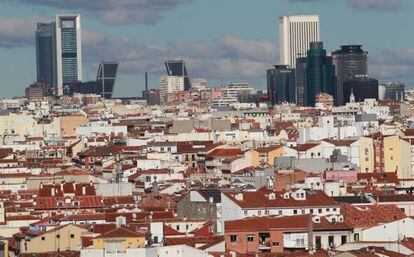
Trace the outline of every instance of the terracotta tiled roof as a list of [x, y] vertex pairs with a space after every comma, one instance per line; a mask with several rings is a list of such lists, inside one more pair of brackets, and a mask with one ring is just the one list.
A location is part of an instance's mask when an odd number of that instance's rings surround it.
[[297, 146], [293, 147], [292, 148], [298, 151], [306, 151], [315, 147], [321, 144], [317, 143], [306, 143], [304, 144], [298, 144]]
[[348, 204], [342, 204], [341, 207], [341, 213], [344, 217], [345, 222], [352, 226], [357, 227], [363, 227], [374, 226], [380, 223], [389, 222], [401, 219], [406, 217], [405, 213], [399, 209], [396, 205], [360, 205], [356, 206]]
[[332, 144], [336, 146], [349, 146], [353, 143], [357, 141], [358, 140], [331, 140], [325, 139], [327, 140], [322, 140], [328, 143]]
[[287, 231], [307, 231], [309, 226], [312, 221], [311, 215], [307, 214], [308, 215], [297, 215], [293, 216], [273, 217], [269, 216], [261, 217], [254, 217], [237, 220], [225, 221], [225, 232], [240, 232], [269, 231], [273, 229], [281, 229]]
[[130, 238], [143, 237], [147, 236], [143, 233], [142, 232], [138, 232], [130, 228], [124, 227], [119, 227], [121, 228], [116, 228], [97, 237], [95, 238]]
[[236, 157], [243, 152], [238, 148], [227, 148], [225, 149], [216, 149], [206, 155], [206, 158], [227, 158]]
[[243, 192], [243, 200], [237, 200], [235, 197], [236, 193], [223, 193], [233, 201], [243, 208], [256, 208], [273, 207], [277, 208], [284, 207], [297, 207], [310, 206], [314, 207], [327, 206], [335, 206], [339, 205], [339, 204], [326, 195], [323, 191], [317, 190], [312, 191], [306, 191], [306, 200], [296, 200], [290, 196], [287, 200], [275, 192], [275, 199], [269, 199], [268, 193], [263, 192], [259, 191], [253, 192]]

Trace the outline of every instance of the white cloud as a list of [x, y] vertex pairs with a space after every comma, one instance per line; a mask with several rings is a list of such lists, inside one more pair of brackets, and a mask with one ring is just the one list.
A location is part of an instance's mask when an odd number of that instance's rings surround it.
[[37, 17], [26, 19], [13, 18], [5, 17], [0, 17], [0, 47], [7, 48], [22, 47], [26, 46], [33, 45], [35, 36], [36, 23], [42, 21], [46, 21], [46, 19]]
[[376, 52], [370, 55], [370, 72], [371, 76], [383, 81], [386, 80], [407, 80], [413, 83], [414, 65], [414, 48], [409, 48], [397, 51], [388, 50], [384, 49]]

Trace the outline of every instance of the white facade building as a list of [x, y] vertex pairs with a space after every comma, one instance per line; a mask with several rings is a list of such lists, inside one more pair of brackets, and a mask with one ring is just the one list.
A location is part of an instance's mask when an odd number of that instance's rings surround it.
[[160, 80], [160, 103], [164, 103], [166, 99], [165, 99], [168, 93], [174, 93], [182, 91], [184, 91], [184, 77], [174, 76], [162, 76]]
[[296, 57], [305, 57], [308, 49], [309, 49], [309, 42], [315, 42], [320, 41], [319, 15], [298, 15], [296, 16], [283, 16], [279, 18], [279, 29], [280, 51], [280, 63], [295, 68], [296, 66]]

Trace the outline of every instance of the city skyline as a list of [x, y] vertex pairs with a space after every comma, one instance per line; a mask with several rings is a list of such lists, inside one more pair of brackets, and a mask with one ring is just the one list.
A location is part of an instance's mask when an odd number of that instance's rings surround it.
[[[318, 1], [264, 1], [254, 4], [244, 1], [239, 1], [239, 9], [230, 15], [236, 16], [247, 14], [249, 10], [261, 13], [260, 17], [253, 15], [254, 19], [231, 21], [225, 18], [226, 12], [217, 9], [213, 19], [204, 13], [218, 6], [218, 0], [207, 3], [199, 1], [166, 1], [164, 6], [157, 6], [146, 1], [142, 1], [133, 6], [124, 6], [122, 0], [117, 7], [119, 19], [115, 19], [112, 12], [108, 8], [99, 13], [92, 10], [94, 6], [83, 6], [76, 1], [62, 6], [53, 1], [42, 1], [42, 5], [21, 0], [13, 2], [7, 1], [1, 3], [0, 19], [7, 22], [7, 26], [0, 29], [0, 54], [10, 61], [1, 65], [1, 74], [11, 86], [3, 86], [4, 97], [22, 95], [24, 88], [36, 80], [36, 69], [34, 35], [36, 22], [51, 21], [56, 13], [80, 13], [83, 17], [82, 22], [83, 32], [84, 80], [92, 80], [100, 61], [118, 61], [120, 70], [115, 96], [139, 95], [144, 87], [144, 72], [148, 70], [150, 78], [150, 88], [157, 87], [160, 76], [165, 74], [164, 62], [171, 58], [182, 58], [186, 61], [190, 78], [205, 77], [209, 80], [209, 86], [215, 86], [224, 83], [247, 81], [257, 88], [266, 88], [266, 69], [279, 63], [278, 46], [278, 17], [287, 14], [314, 14], [321, 16], [321, 38], [327, 51], [334, 51], [344, 44], [361, 44], [370, 54], [370, 75], [384, 82], [401, 79], [409, 88], [413, 83], [413, 51], [410, 45], [411, 36], [401, 32], [414, 19], [409, 16], [412, 5], [407, 1], [377, 1], [377, 5], [368, 4], [370, 1], [344, 1], [334, 4], [322, 0]], [[153, 14], [151, 19], [145, 19], [145, 15], [133, 15], [137, 20], [128, 15], [138, 8]], [[399, 21], [389, 19], [398, 15]], [[397, 25], [401, 26], [399, 30], [391, 30]], [[383, 31], [389, 32], [386, 38]], [[18, 67], [19, 75], [15, 74]], [[234, 0], [224, 5], [230, 5]]]

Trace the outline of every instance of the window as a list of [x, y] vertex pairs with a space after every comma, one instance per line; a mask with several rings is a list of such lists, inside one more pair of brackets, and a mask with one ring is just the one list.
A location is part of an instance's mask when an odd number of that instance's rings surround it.
[[45, 237], [41, 237], [41, 240], [44, 241], [45, 241]]
[[355, 233], [354, 236], [354, 241], [357, 242], [359, 241], [359, 233]]
[[248, 215], [248, 211], [245, 210], [244, 213], [245, 217], [246, 216]]
[[299, 246], [303, 246], [304, 244], [304, 238], [299, 238], [297, 239], [296, 240], [296, 245]]
[[322, 246], [321, 241], [321, 236], [316, 236], [315, 239], [315, 248], [318, 250], [320, 250]]
[[178, 225], [176, 225], [176, 230], [179, 231], [180, 230], [180, 226]]
[[331, 248], [335, 247], [334, 246], [334, 236], [328, 236], [328, 246]]
[[237, 235], [230, 235], [230, 241], [232, 242], [236, 242], [237, 240]]
[[72, 239], [76, 236], [74, 234], [70, 234], [70, 238], [72, 238]]
[[348, 243], [347, 242], [347, 236], [346, 235], [342, 235], [341, 238], [341, 245]]
[[258, 211], [258, 216], [261, 216], [261, 211]]
[[297, 214], [299, 212], [297, 210], [293, 210], [293, 214]]
[[282, 210], [279, 210], [278, 213], [280, 215], [282, 215]]
[[310, 214], [313, 214], [314, 212], [314, 210], [312, 209], [310, 209]]
[[58, 234], [57, 233], [56, 238], [60, 238], [60, 235]]
[[253, 242], [254, 240], [254, 235], [247, 235], [247, 241], [249, 242]]
[[318, 209], [318, 213], [322, 213], [322, 209]]

